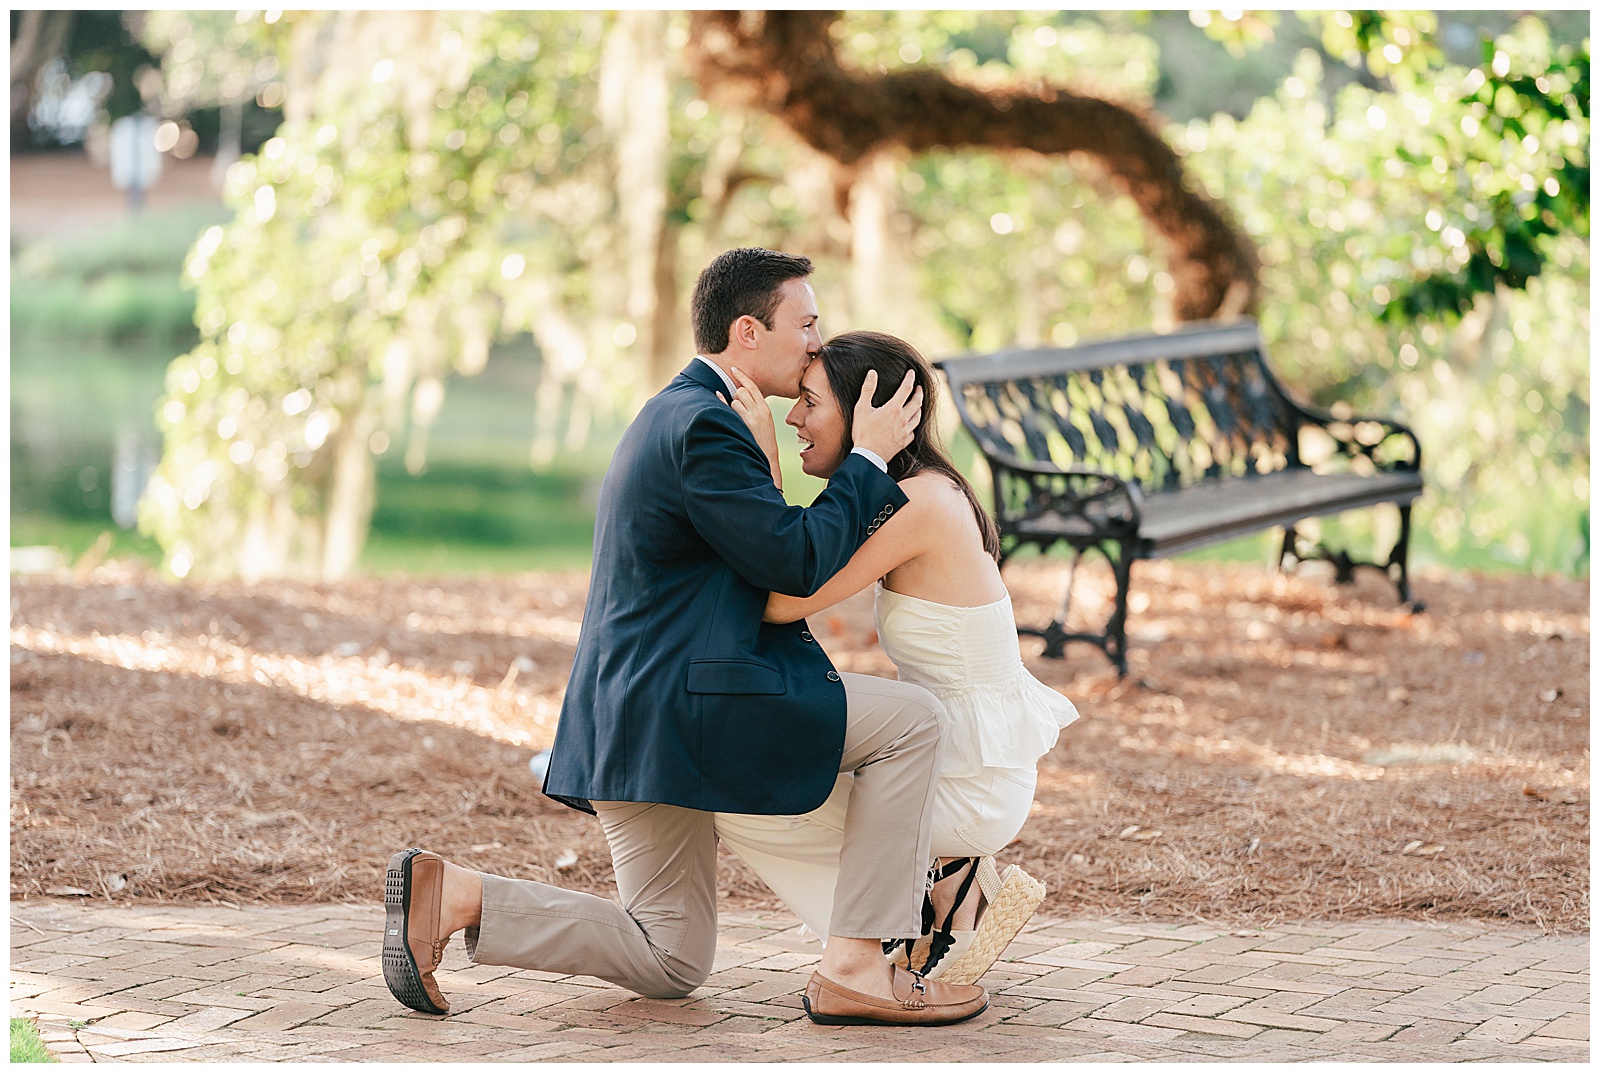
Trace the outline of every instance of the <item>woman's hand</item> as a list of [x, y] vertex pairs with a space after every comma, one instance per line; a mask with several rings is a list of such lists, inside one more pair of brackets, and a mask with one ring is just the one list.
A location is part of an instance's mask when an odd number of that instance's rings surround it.
[[[764, 396], [755, 382], [736, 368], [729, 370], [738, 387], [729, 404], [750, 429], [759, 445], [767, 457], [775, 486], [781, 491], [783, 486], [773, 416]], [[718, 397], [723, 398], [722, 393], [718, 391]]]

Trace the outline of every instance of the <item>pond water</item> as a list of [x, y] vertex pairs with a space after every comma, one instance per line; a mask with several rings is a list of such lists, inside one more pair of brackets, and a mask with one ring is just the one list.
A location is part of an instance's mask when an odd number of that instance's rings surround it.
[[88, 342], [21, 340], [14, 342], [10, 354], [11, 510], [13, 514], [46, 514], [72, 518], [113, 520], [125, 529], [133, 523], [134, 501], [160, 454], [160, 436], [155, 427], [154, 405], [163, 392], [164, 369], [177, 352], [171, 345], [118, 347]]
[[[383, 567], [414, 562], [421, 548], [442, 569], [456, 566], [452, 557], [439, 558], [440, 548], [464, 547], [466, 565], [489, 549], [545, 549], [561, 566], [586, 563], [593, 522], [593, 493], [619, 431], [605, 421], [595, 426], [583, 451], [560, 454], [545, 472], [535, 474], [527, 464], [535, 426], [534, 401], [540, 370], [537, 352], [527, 343], [496, 348], [481, 375], [449, 380], [442, 408], [428, 438], [427, 471], [412, 475], [404, 466], [405, 436], [377, 461], [378, 496], [366, 561]], [[134, 534], [137, 498], [160, 457], [161, 439], [154, 420], [168, 365], [182, 346], [119, 346], [79, 341], [20, 339], [11, 353], [11, 505], [13, 544], [51, 543], [76, 556], [105, 529], [117, 530], [117, 547], [143, 555], [157, 555], [153, 542]], [[528, 565], [513, 555], [505, 565], [523, 569]]]

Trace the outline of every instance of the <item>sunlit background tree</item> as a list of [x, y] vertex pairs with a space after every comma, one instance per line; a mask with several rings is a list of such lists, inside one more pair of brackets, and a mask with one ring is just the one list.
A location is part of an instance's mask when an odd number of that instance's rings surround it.
[[[1061, 345], [1208, 316], [1255, 314], [1295, 390], [1328, 407], [1403, 413], [1421, 435], [1430, 487], [1418, 514], [1438, 557], [1485, 550], [1509, 567], [1587, 571], [1589, 46], [1586, 27], [1531, 15], [1455, 41], [1428, 12], [1109, 14], [977, 12], [711, 13], [533, 12], [150, 13], [137, 38], [162, 65], [158, 101], [180, 134], [186, 108], [281, 108], [281, 127], [227, 168], [228, 221], [206, 228], [186, 259], [200, 342], [171, 364], [157, 412], [165, 447], [139, 514], [174, 575], [341, 575], [357, 564], [375, 504], [375, 463], [397, 454], [418, 475], [450, 382], [482, 371], [497, 347], [528, 338], [539, 356], [528, 463], [541, 468], [613, 428], [687, 359], [686, 288], [707, 258], [734, 244], [763, 244], [813, 256], [826, 328], [878, 327], [903, 333], [933, 355], [1011, 345]], [[1248, 95], [1231, 86], [1177, 101], [1172, 80], [1220, 77], [1195, 68], [1196, 39], [1233, 59]], [[848, 124], [849, 107], [876, 109], [894, 121]]]

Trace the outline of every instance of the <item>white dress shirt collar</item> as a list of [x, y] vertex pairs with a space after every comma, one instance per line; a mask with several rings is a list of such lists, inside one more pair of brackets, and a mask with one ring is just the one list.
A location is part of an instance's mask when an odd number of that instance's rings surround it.
[[696, 354], [696, 358], [715, 370], [727, 387], [728, 391], [728, 397], [730, 401], [737, 388], [735, 383], [727, 372], [715, 363], [703, 355]]

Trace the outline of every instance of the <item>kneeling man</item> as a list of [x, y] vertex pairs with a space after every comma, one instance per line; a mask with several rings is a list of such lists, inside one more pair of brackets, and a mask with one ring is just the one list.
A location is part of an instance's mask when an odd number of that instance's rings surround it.
[[698, 279], [691, 305], [698, 356], [643, 408], [620, 442], [600, 490], [590, 590], [544, 789], [549, 796], [597, 816], [607, 836], [622, 904], [540, 883], [476, 873], [415, 848], [394, 856], [386, 889], [385, 978], [399, 1001], [427, 1013], [449, 1011], [433, 974], [449, 936], [463, 929], [474, 962], [596, 976], [650, 997], [682, 997], [705, 981], [716, 946], [716, 812], [796, 815], [821, 806], [841, 771], [854, 773], [830, 934], [804, 997], [811, 1019], [826, 1024], [948, 1024], [975, 1016], [988, 1006], [982, 987], [931, 982], [884, 959], [880, 941], [919, 934], [941, 713], [937, 699], [917, 685], [836, 671], [805, 623], [762, 623], [768, 591], [809, 596], [841, 569], [877, 526], [908, 501], [883, 465], [910, 442], [922, 402], [910, 376], [885, 407], [871, 406], [877, 378], [871, 373], [853, 413], [855, 449], [810, 508], [791, 507], [775, 487], [767, 457], [732, 407], [735, 367], [764, 394], [796, 398], [806, 364], [821, 345], [809, 260], [762, 249], [736, 249], [718, 256]]

